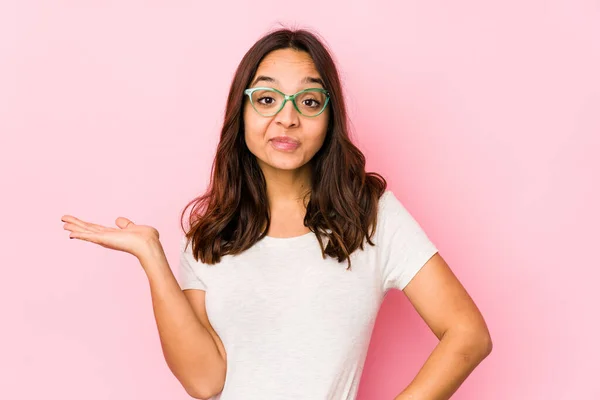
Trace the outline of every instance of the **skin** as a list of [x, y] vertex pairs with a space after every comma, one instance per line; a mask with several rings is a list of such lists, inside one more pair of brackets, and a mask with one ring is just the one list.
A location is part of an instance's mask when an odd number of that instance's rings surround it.
[[[205, 305], [205, 292], [200, 290], [185, 290], [183, 297], [164, 255], [157, 230], [147, 225], [137, 225], [127, 218], [120, 217], [115, 221], [117, 228], [106, 227], [81, 220], [70, 215], [63, 215], [64, 230], [71, 231], [70, 237], [98, 244], [106, 248], [127, 252], [137, 257], [149, 278], [156, 318], [169, 367], [193, 397], [206, 398], [220, 392], [223, 388], [227, 363], [226, 351], [220, 339], [208, 320]], [[439, 252], [429, 260], [405, 288], [404, 292], [410, 302], [440, 341], [411, 383], [394, 400], [446, 400], [451, 396], [474, 369], [492, 351], [492, 341], [484, 319], [474, 302]], [[244, 106], [245, 139], [249, 149], [255, 155], [267, 181], [267, 193], [273, 219], [268, 236], [285, 237], [297, 236], [309, 232], [302, 224], [306, 209], [301, 198], [309, 188], [311, 170], [309, 161], [324, 143], [329, 116], [329, 107], [318, 117], [311, 118], [300, 115], [289, 101], [275, 117], [263, 117], [256, 113], [247, 100]], [[305, 77], [320, 77], [307, 53], [289, 49], [273, 51], [261, 62], [255, 77], [266, 76], [273, 78], [270, 82], [253, 82], [252, 86], [272, 86], [290, 95], [308, 87], [323, 87], [314, 83], [301, 83]], [[273, 136], [288, 135], [300, 141], [300, 147], [291, 153], [274, 150], [269, 141]], [[207, 378], [205, 382], [197, 383], [199, 375]]]
[[[263, 117], [255, 111], [246, 96], [243, 113], [246, 145], [255, 156], [267, 182], [267, 192], [271, 213], [271, 224], [268, 235], [278, 237], [298, 236], [310, 231], [302, 225], [306, 209], [301, 198], [310, 187], [311, 170], [309, 162], [321, 147], [325, 139], [330, 113], [329, 105], [321, 115], [314, 117], [306, 117], [297, 112], [289, 100], [279, 113], [271, 117]], [[291, 49], [280, 49], [270, 53], [262, 60], [252, 81], [250, 87], [264, 86], [272, 87], [290, 95], [307, 88], [324, 88], [320, 83], [302, 82], [306, 77], [321, 78], [311, 58], [308, 53]], [[292, 152], [282, 152], [273, 147], [269, 140], [277, 136], [288, 136], [300, 141], [300, 146]], [[256, 80], [261, 77], [272, 78], [265, 80]]]
[[484, 319], [474, 302], [441, 255], [437, 252], [421, 269], [403, 290], [409, 301], [440, 341], [414, 379], [405, 390], [394, 399], [397, 400], [444, 400], [449, 399], [478, 364], [492, 352], [492, 340]]

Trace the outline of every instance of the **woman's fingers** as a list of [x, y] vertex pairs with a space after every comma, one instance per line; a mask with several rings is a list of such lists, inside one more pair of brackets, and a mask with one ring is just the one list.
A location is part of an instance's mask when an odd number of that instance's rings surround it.
[[65, 215], [60, 219], [64, 222], [66, 222], [80, 227], [89, 231], [96, 232], [98, 232], [106, 230], [107, 228], [101, 225], [83, 221], [75, 217], [69, 215]]
[[[104, 242], [103, 237], [103, 232], [83, 232], [75, 231], [70, 234], [70, 238], [75, 239], [83, 240], [92, 243], [97, 244], [105, 248], [116, 249]], [[117, 249], [120, 250], [122, 249]]]
[[132, 221], [126, 218], [122, 217], [118, 217], [115, 222], [117, 226], [121, 229], [125, 229], [131, 225], [135, 225]]
[[84, 240], [90, 242], [109, 248], [115, 248], [112, 246], [110, 246], [111, 239], [110, 232], [106, 230], [102, 231], [90, 231], [85, 229], [78, 225], [66, 224], [65, 229], [71, 230], [70, 238]]
[[109, 228], [101, 225], [89, 223], [81, 220], [70, 215], [65, 215], [60, 219], [65, 222], [64, 229], [70, 231], [70, 238], [83, 240], [94, 243], [106, 248], [125, 252], [137, 256], [147, 249], [148, 243], [159, 239], [159, 233], [155, 228], [144, 225], [137, 225], [132, 221], [124, 217], [118, 217], [115, 222], [118, 228]]
[[80, 239], [95, 243], [102, 245], [100, 236], [98, 236], [102, 234], [102, 231], [92, 230], [87, 229], [85, 226], [78, 225], [71, 223], [65, 223], [64, 229], [71, 231], [69, 237], [72, 239]]
[[72, 231], [72, 232], [69, 236], [70, 238], [75, 239], [79, 239], [99, 244], [96, 237], [95, 233], [91, 232], [79, 231]]
[[72, 232], [81, 232], [83, 233], [88, 232], [92, 232], [89, 230], [84, 226], [79, 225], [72, 223], [68, 223], [68, 222], [64, 224], [63, 228]]

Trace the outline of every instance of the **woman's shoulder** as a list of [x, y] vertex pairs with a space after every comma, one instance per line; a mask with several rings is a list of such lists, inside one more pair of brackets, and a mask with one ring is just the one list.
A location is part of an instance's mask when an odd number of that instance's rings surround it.
[[400, 226], [409, 227], [415, 224], [413, 216], [400, 199], [392, 190], [385, 190], [379, 200], [377, 222], [382, 225], [382, 229], [387, 230], [385, 229], [394, 228]]
[[179, 248], [182, 253], [187, 253], [191, 254], [191, 243], [185, 234], [180, 236], [179, 243]]
[[393, 191], [389, 189], [386, 189], [379, 199], [378, 206], [378, 211], [384, 213], [393, 212], [391, 213], [402, 211], [404, 207]]

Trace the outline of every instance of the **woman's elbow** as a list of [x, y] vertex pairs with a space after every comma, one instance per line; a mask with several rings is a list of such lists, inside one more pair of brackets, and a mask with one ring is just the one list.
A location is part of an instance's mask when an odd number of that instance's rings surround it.
[[492, 352], [493, 347], [493, 343], [490, 335], [488, 331], [482, 338], [482, 348], [483, 356], [486, 357]]
[[195, 399], [206, 400], [210, 399], [222, 391], [222, 388], [206, 386], [198, 386], [194, 387], [184, 387], [188, 395]]
[[218, 371], [213, 370], [214, 374], [210, 377], [204, 377], [204, 379], [194, 379], [193, 383], [188, 382], [183, 386], [186, 391], [192, 398], [204, 400], [210, 399], [222, 391], [224, 387], [225, 379], [225, 369]]
[[476, 360], [480, 361], [487, 357], [491, 352], [493, 348], [493, 344], [491, 336], [486, 327], [467, 327], [469, 328], [464, 327], [457, 327], [454, 329], [450, 329], [447, 333], [448, 340], [456, 341], [457, 344], [460, 348], [461, 353], [468, 359]]
[[491, 353], [493, 348], [493, 344], [491, 336], [487, 329], [481, 329], [471, 335], [470, 340], [472, 344], [472, 348], [474, 353], [482, 359], [486, 358]]

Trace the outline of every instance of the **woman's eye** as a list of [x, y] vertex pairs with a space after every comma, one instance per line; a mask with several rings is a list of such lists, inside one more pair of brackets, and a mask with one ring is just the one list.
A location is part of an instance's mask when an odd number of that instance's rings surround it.
[[304, 100], [305, 105], [309, 107], [317, 107], [321, 104], [319, 102], [313, 99], [306, 99], [308, 100]]
[[266, 97], [262, 97], [257, 100], [260, 103], [265, 105], [269, 105], [273, 103], [275, 100], [274, 98], [265, 96]]

